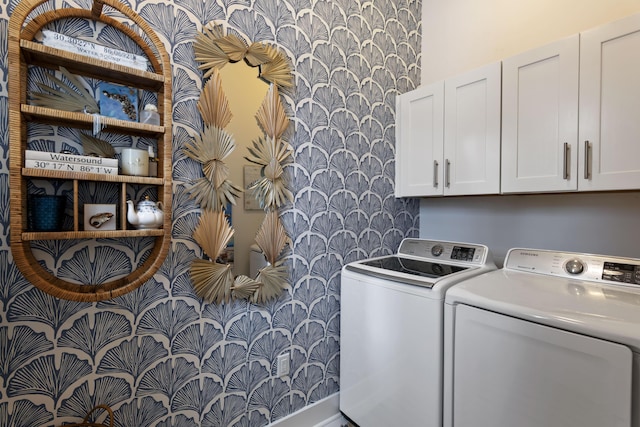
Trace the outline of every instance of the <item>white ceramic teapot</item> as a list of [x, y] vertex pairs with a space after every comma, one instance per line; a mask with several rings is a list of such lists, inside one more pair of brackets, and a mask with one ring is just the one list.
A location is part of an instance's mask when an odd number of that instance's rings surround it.
[[144, 200], [138, 203], [136, 209], [134, 209], [133, 201], [129, 200], [127, 202], [128, 207], [127, 210], [127, 221], [137, 229], [153, 229], [162, 228], [164, 217], [162, 202], [156, 202], [150, 201], [148, 195]]

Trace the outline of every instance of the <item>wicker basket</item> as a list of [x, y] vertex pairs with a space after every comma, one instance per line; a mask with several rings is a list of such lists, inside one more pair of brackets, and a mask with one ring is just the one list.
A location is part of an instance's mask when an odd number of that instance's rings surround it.
[[[98, 405], [91, 409], [81, 423], [65, 424], [60, 427], [114, 427], [114, 416], [113, 412], [109, 406], [105, 405]], [[109, 425], [103, 424], [104, 423], [88, 422], [89, 418], [94, 411], [99, 409], [103, 409], [108, 413], [109, 421]]]

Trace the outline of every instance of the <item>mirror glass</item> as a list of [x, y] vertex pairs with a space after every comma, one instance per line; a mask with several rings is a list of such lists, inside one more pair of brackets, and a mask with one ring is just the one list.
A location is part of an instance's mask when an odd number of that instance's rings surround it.
[[265, 212], [251, 192], [246, 190], [251, 181], [252, 177], [259, 178], [260, 168], [243, 158], [248, 154], [247, 147], [251, 146], [252, 141], [264, 135], [258, 124], [255, 115], [267, 94], [269, 85], [258, 77], [258, 68], [251, 67], [243, 61], [233, 63], [227, 63], [220, 71], [223, 89], [227, 97], [233, 117], [225, 129], [234, 137], [236, 148], [226, 159], [230, 170], [230, 180], [237, 185], [245, 189], [231, 209], [231, 223], [234, 229], [233, 246], [233, 270], [235, 275], [250, 275], [249, 262], [250, 247], [254, 244], [256, 234], [265, 216]]

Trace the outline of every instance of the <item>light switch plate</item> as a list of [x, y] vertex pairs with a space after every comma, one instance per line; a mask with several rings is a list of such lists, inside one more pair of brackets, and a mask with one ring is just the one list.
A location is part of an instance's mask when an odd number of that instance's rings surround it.
[[290, 356], [289, 352], [287, 352], [277, 356], [277, 361], [276, 374], [279, 378], [285, 376], [289, 374], [290, 366]]

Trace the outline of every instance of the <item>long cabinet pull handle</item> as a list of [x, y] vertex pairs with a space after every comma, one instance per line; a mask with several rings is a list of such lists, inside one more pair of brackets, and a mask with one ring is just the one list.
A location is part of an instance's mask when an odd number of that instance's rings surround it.
[[568, 180], [569, 180], [569, 170], [568, 161], [570, 156], [569, 155], [569, 145], [566, 141], [564, 144], [564, 151], [563, 172], [563, 179]]
[[448, 189], [450, 186], [450, 162], [447, 158], [445, 165], [445, 174], [446, 178], [445, 185]]
[[437, 188], [438, 186], [438, 165], [439, 167], [438, 161], [434, 160], [433, 173], [433, 184], [434, 188]]
[[584, 152], [585, 150], [584, 159], [584, 179], [590, 179], [591, 175], [591, 145], [588, 140], [585, 140], [584, 145]]

